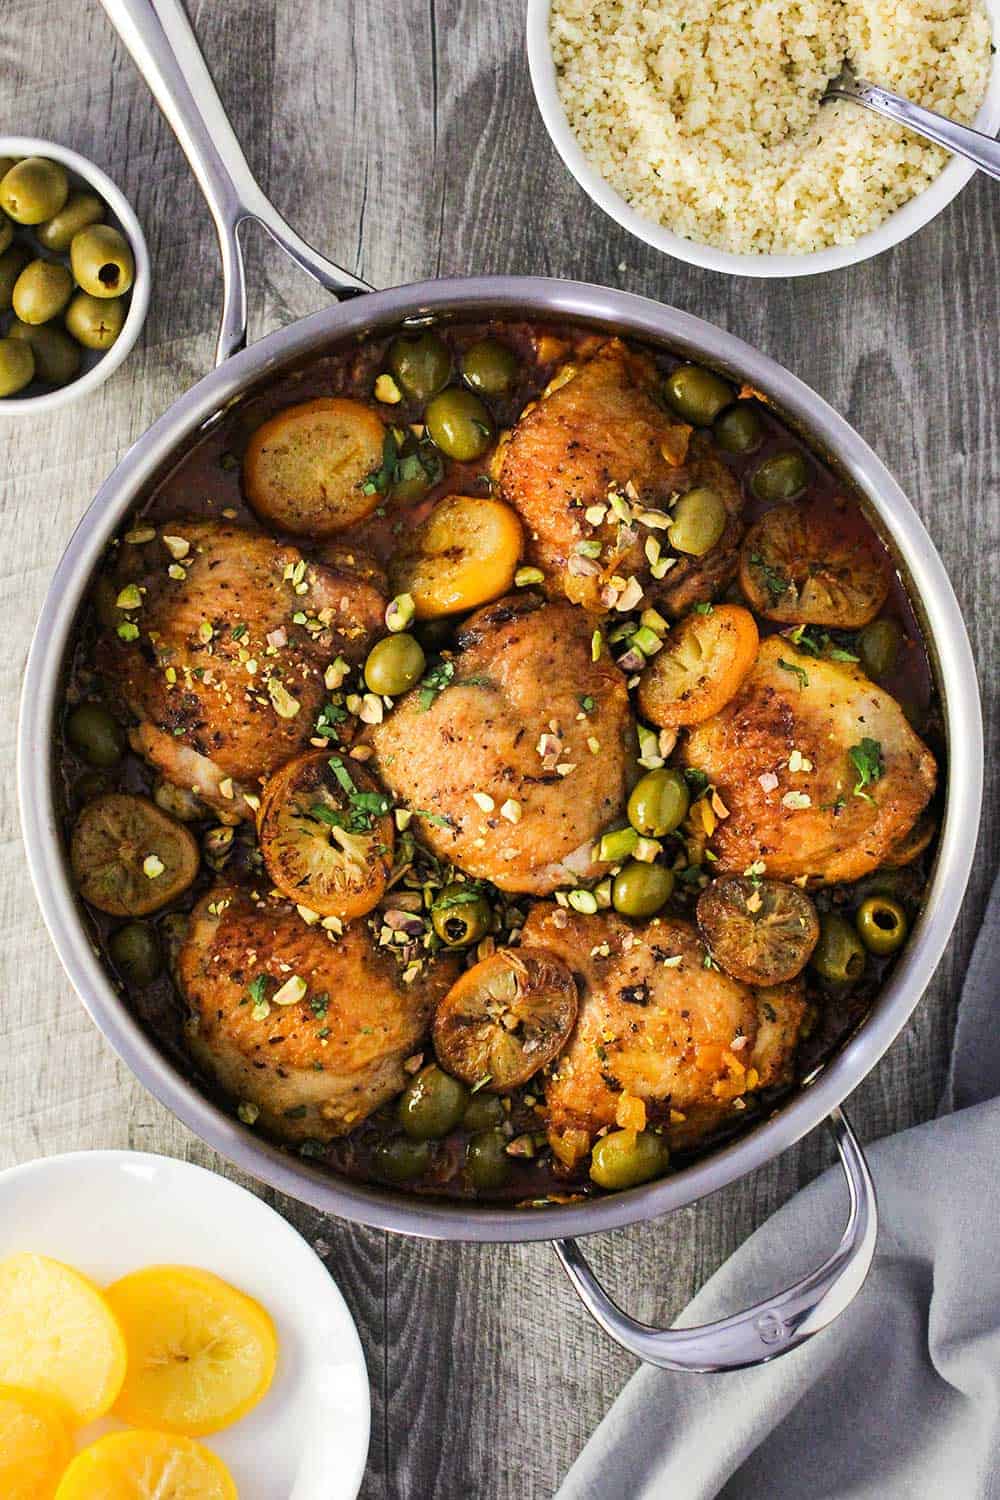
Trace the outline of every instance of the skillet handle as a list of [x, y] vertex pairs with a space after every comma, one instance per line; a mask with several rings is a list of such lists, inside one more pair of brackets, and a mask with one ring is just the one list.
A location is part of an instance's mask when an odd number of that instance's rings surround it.
[[245, 269], [238, 229], [248, 219], [256, 219], [297, 265], [339, 299], [372, 289], [367, 284], [322, 256], [297, 234], [274, 207], [255, 180], [223, 106], [181, 0], [102, 0], [104, 9], [128, 49], [182, 147], [210, 208], [220, 245], [224, 285], [223, 311], [216, 351], [217, 365], [245, 346], [247, 334], [247, 299]]
[[581, 1300], [598, 1323], [621, 1346], [645, 1362], [668, 1370], [713, 1373], [764, 1364], [809, 1340], [844, 1311], [863, 1285], [874, 1255], [877, 1235], [877, 1204], [873, 1181], [858, 1141], [840, 1108], [835, 1108], [828, 1119], [848, 1182], [850, 1208], [847, 1226], [835, 1252], [819, 1268], [770, 1299], [713, 1324], [692, 1328], [659, 1330], [632, 1319], [614, 1303], [600, 1285], [574, 1239], [556, 1241], [552, 1244]]

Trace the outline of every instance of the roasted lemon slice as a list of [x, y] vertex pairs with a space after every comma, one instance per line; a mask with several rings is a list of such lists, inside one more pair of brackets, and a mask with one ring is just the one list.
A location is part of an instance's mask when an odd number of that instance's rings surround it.
[[638, 689], [638, 702], [643, 715], [662, 729], [700, 724], [721, 710], [735, 694], [756, 660], [759, 641], [758, 630], [750, 612], [739, 605], [718, 605], [706, 613], [691, 613], [671, 630], [662, 649], [643, 672]]
[[348, 922], [372, 910], [383, 894], [391, 867], [394, 843], [391, 800], [370, 774], [354, 762], [321, 750], [301, 755], [280, 769], [267, 783], [258, 817], [259, 844], [272, 882], [288, 899], [322, 916], [334, 916]]
[[8, 1386], [0, 1386], [0, 1493], [4, 1500], [52, 1500], [60, 1477], [70, 1460], [73, 1450], [65, 1409], [49, 1398], [32, 1391]]
[[390, 561], [390, 582], [395, 594], [408, 594], [413, 598], [418, 619], [429, 619], [467, 611], [500, 597], [511, 588], [523, 545], [522, 527], [515, 511], [498, 500], [454, 494], [444, 497], [404, 541]]
[[128, 1351], [128, 1370], [115, 1406], [115, 1414], [126, 1422], [191, 1436], [215, 1433], [243, 1417], [266, 1393], [274, 1376], [278, 1341], [271, 1318], [258, 1303], [207, 1271], [175, 1265], [143, 1269], [125, 1276], [108, 1288], [105, 1295], [123, 1330]]
[[115, 793], [99, 796], [85, 805], [72, 832], [71, 863], [77, 887], [86, 902], [113, 916], [142, 916], [162, 908], [183, 892], [194, 881], [199, 865], [199, 847], [188, 829], [171, 819], [145, 797]]
[[465, 972], [439, 1004], [433, 1030], [434, 1049], [443, 1068], [468, 1084], [499, 1093], [518, 1087], [558, 1054], [567, 1039], [577, 1016], [578, 998], [576, 983], [568, 967], [553, 953], [542, 949], [500, 949]]
[[55, 1500], [239, 1500], [236, 1486], [223, 1460], [202, 1445], [182, 1436], [172, 1436], [152, 1431], [134, 1431], [109, 1434], [78, 1454], [64, 1474], [55, 1494]]
[[116, 1400], [125, 1372], [125, 1344], [120, 1327], [98, 1289], [78, 1271], [42, 1256], [22, 1252], [0, 1262], [0, 1381], [39, 1392], [62, 1403], [81, 1426], [105, 1414]]
[[729, 876], [717, 880], [701, 894], [697, 907], [698, 925], [714, 959], [733, 977], [756, 986], [773, 986], [791, 980], [802, 971], [818, 942], [820, 927], [814, 903], [800, 888], [774, 880]]
[[783, 503], [768, 512], [747, 532], [740, 553], [740, 587], [751, 606], [768, 619], [791, 624], [804, 623], [844, 629], [859, 628], [874, 619], [888, 595], [888, 575], [872, 539], [851, 525], [848, 517], [833, 509]]
[[386, 463], [385, 430], [379, 416], [362, 402], [331, 396], [288, 407], [259, 427], [249, 440], [243, 464], [243, 485], [249, 505], [265, 521], [290, 534], [327, 537], [361, 520], [375, 508], [391, 482], [391, 472], [382, 480], [379, 472]]

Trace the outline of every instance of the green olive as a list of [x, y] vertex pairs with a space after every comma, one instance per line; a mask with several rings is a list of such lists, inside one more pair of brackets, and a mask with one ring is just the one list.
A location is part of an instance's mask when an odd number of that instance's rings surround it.
[[8, 310], [12, 303], [13, 288], [23, 269], [31, 258], [30, 252], [20, 245], [14, 244], [0, 255], [0, 312]]
[[642, 835], [658, 838], [673, 832], [682, 822], [688, 811], [690, 797], [686, 780], [678, 770], [658, 769], [646, 773], [634, 787], [628, 801], [628, 817], [633, 827]]
[[109, 950], [113, 962], [127, 982], [139, 987], [144, 987], [152, 983], [160, 974], [162, 967], [162, 957], [160, 945], [155, 929], [148, 923], [137, 921], [126, 925], [113, 934], [109, 941]]
[[857, 649], [864, 670], [872, 679], [879, 679], [890, 673], [895, 665], [902, 640], [902, 631], [895, 621], [883, 617], [873, 621], [862, 630], [858, 638]]
[[462, 355], [461, 368], [464, 379], [475, 391], [494, 396], [506, 393], [514, 383], [518, 368], [516, 356], [510, 348], [494, 339], [483, 339], [471, 345]]
[[37, 236], [44, 248], [54, 252], [64, 252], [69, 249], [73, 238], [77, 233], [104, 218], [105, 206], [101, 199], [91, 192], [72, 192], [62, 209], [38, 228]]
[[43, 325], [32, 326], [18, 321], [9, 328], [8, 337], [22, 340], [31, 347], [35, 362], [35, 373], [40, 379], [58, 386], [65, 385], [74, 379], [79, 371], [81, 359], [79, 347], [71, 338], [60, 329]]
[[13, 288], [12, 303], [15, 314], [22, 322], [32, 325], [42, 324], [61, 313], [69, 300], [73, 290], [73, 279], [68, 269], [60, 263], [35, 259], [22, 270]]
[[487, 409], [472, 391], [451, 386], [433, 398], [425, 410], [425, 421], [428, 433], [435, 444], [446, 456], [461, 462], [470, 462], [480, 457], [490, 445], [493, 435], [493, 426]]
[[109, 298], [121, 296], [129, 290], [134, 278], [134, 258], [127, 241], [118, 230], [109, 225], [94, 224], [78, 232], [71, 241], [70, 254], [73, 276], [82, 290], [98, 298]]
[[615, 877], [612, 886], [612, 899], [614, 907], [621, 914], [637, 918], [653, 916], [662, 908], [673, 892], [675, 879], [672, 871], [665, 866], [632, 860], [625, 864]]
[[450, 947], [467, 946], [480, 940], [490, 929], [492, 914], [489, 904], [473, 885], [459, 882], [446, 886], [433, 904], [431, 915], [433, 928], [440, 939]]
[[728, 517], [724, 502], [717, 492], [707, 487], [698, 487], [683, 494], [672, 511], [672, 522], [668, 535], [669, 547], [691, 556], [702, 557], [714, 547], [724, 532]]
[[87, 348], [101, 350], [109, 348], [117, 339], [126, 320], [127, 308], [122, 298], [96, 298], [84, 292], [77, 292], [67, 308], [64, 321], [68, 331], [78, 343]]
[[764, 460], [754, 472], [750, 482], [750, 488], [755, 497], [763, 501], [792, 500], [804, 490], [809, 480], [809, 471], [804, 457], [796, 450], [787, 450], [776, 454]]
[[593, 1146], [591, 1155], [590, 1178], [599, 1186], [607, 1190], [621, 1190], [636, 1186], [664, 1174], [669, 1166], [670, 1154], [666, 1139], [653, 1131], [614, 1130], [599, 1139]]
[[861, 977], [865, 966], [865, 950], [853, 926], [840, 913], [828, 912], [821, 917], [820, 936], [810, 961], [813, 967], [822, 978], [835, 983], [854, 983]]
[[401, 336], [393, 341], [388, 352], [388, 364], [398, 384], [407, 395], [421, 402], [426, 402], [446, 385], [451, 369], [451, 357], [446, 345], [438, 335], [429, 330], [414, 337]]
[[700, 366], [688, 364], [680, 366], [667, 377], [664, 388], [667, 400], [679, 415], [695, 426], [708, 427], [725, 407], [732, 403], [734, 394], [730, 386], [718, 376]]
[[381, 1142], [374, 1153], [374, 1164], [377, 1175], [394, 1184], [409, 1182], [424, 1174], [431, 1162], [432, 1149], [428, 1140], [411, 1138], [405, 1135], [390, 1138]]
[[0, 211], [0, 253], [5, 252], [10, 246], [13, 240], [13, 225], [11, 220]]
[[401, 1126], [407, 1135], [416, 1140], [428, 1140], [445, 1136], [461, 1122], [469, 1100], [469, 1092], [465, 1085], [445, 1072], [434, 1063], [419, 1071], [399, 1100], [398, 1115]]
[[66, 733], [72, 747], [92, 765], [104, 768], [114, 766], [120, 761], [125, 749], [125, 737], [122, 728], [106, 708], [95, 702], [83, 702], [73, 709], [66, 722]]
[[371, 691], [380, 695], [395, 696], [406, 692], [419, 682], [425, 671], [426, 659], [423, 649], [414, 636], [407, 632], [385, 637], [374, 646], [367, 657], [364, 670], [365, 682]]
[[0, 398], [16, 394], [32, 381], [35, 371], [35, 362], [34, 355], [29, 345], [21, 341], [5, 337], [0, 339]]
[[880, 956], [892, 954], [900, 948], [907, 936], [908, 922], [906, 912], [900, 903], [886, 896], [871, 896], [863, 902], [856, 915], [856, 927], [864, 946], [871, 952]]
[[753, 451], [762, 441], [763, 427], [758, 410], [749, 402], [740, 402], [724, 410], [715, 421], [713, 430], [716, 441], [727, 452], [741, 454]]
[[65, 204], [69, 191], [69, 180], [65, 169], [58, 163], [39, 157], [26, 157], [7, 172], [0, 183], [0, 207], [17, 223], [25, 225], [41, 224], [59, 212]]
[[497, 1095], [480, 1091], [473, 1094], [461, 1122], [466, 1130], [477, 1132], [493, 1128], [501, 1124], [506, 1119], [502, 1101]]
[[501, 1131], [492, 1129], [474, 1135], [467, 1144], [465, 1167], [470, 1182], [477, 1192], [495, 1191], [504, 1186], [511, 1174], [511, 1160], [506, 1151], [507, 1139]]

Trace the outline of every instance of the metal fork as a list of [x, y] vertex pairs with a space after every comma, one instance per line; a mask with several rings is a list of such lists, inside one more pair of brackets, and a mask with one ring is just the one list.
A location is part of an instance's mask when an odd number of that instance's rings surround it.
[[856, 77], [849, 65], [845, 64], [841, 74], [828, 85], [823, 99], [839, 98], [849, 100], [900, 124], [953, 153], [969, 160], [978, 168], [996, 179], [1000, 179], [1000, 141], [896, 95], [877, 85]]

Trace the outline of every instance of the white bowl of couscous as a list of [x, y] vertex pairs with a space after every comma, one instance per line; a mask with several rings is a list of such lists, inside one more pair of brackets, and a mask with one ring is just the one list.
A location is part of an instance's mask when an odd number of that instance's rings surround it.
[[865, 260], [908, 237], [941, 211], [967, 183], [975, 168], [848, 101], [819, 102], [825, 88], [848, 57], [858, 74], [992, 136], [1000, 129], [1000, 66], [990, 37], [1000, 38], [1000, 0], [527, 0], [528, 61], [539, 110], [563, 162], [593, 200], [632, 234], [680, 260], [731, 274], [773, 277], [813, 274]]

